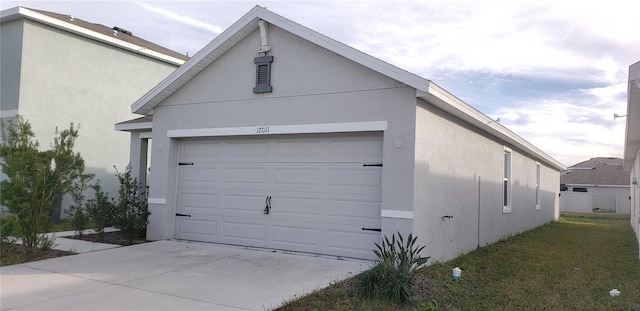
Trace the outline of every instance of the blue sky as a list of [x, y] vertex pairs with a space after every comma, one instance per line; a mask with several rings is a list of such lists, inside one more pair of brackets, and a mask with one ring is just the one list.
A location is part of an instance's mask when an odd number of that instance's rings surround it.
[[110, 27], [117, 26], [132, 31], [134, 35], [183, 53], [194, 54], [254, 6], [259, 5], [307, 27], [436, 83], [485, 114], [495, 119], [561, 162], [568, 166], [598, 156], [622, 157], [623, 149], [625, 118], [613, 119], [613, 114], [626, 115], [626, 101], [628, 66], [640, 60], [640, 1], [618, 0], [599, 1], [547, 0], [478, 1], [472, 0], [390, 1], [25, 1], [3, 0], [0, 5], [1, 10], [21, 6], [73, 15], [81, 19]]

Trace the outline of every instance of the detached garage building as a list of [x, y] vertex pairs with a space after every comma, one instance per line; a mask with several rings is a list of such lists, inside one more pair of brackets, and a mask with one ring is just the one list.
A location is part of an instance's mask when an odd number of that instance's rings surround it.
[[143, 180], [145, 176], [147, 143], [152, 140], [149, 186], [150, 220], [147, 239], [182, 239], [353, 258], [374, 259], [373, 246], [385, 235], [414, 233], [432, 260], [441, 261], [553, 220], [558, 216], [559, 172], [566, 167], [503, 126], [484, 115], [435, 84], [340, 43], [257, 6], [131, 106], [133, 111], [148, 117], [117, 124], [116, 129], [131, 132], [132, 165]]

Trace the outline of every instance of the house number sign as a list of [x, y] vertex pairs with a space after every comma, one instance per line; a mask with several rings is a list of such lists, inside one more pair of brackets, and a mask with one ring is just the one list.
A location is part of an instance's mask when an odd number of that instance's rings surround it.
[[256, 129], [256, 133], [259, 134], [265, 134], [269, 133], [270, 128], [268, 127], [270, 126], [258, 126]]

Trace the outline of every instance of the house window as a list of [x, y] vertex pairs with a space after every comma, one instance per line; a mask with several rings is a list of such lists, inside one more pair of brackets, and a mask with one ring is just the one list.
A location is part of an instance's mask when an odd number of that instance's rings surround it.
[[271, 64], [273, 61], [273, 56], [265, 56], [261, 57], [253, 58], [256, 65], [256, 85], [253, 90], [254, 93], [266, 93], [272, 91], [272, 87], [270, 84], [271, 68]]
[[535, 207], [537, 211], [541, 209], [541, 165], [538, 163], [536, 163], [536, 203]]
[[512, 151], [506, 147], [504, 150], [504, 158], [503, 181], [503, 213], [511, 213], [512, 204]]

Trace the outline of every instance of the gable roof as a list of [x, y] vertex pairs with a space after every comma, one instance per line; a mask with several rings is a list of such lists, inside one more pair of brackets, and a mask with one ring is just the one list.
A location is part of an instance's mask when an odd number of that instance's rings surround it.
[[623, 170], [623, 159], [606, 157], [597, 157], [577, 164], [568, 168], [568, 172], [560, 176], [561, 184], [574, 185], [610, 185], [629, 186], [629, 174]]
[[353, 48], [330, 38], [258, 6], [255, 7], [215, 38], [188, 61], [134, 103], [132, 105], [132, 112], [140, 114], [150, 114], [155, 106], [159, 104], [230, 49], [237, 43], [257, 29], [259, 20], [263, 20], [269, 23], [370, 69], [409, 86], [416, 90], [416, 98], [421, 98], [429, 103], [510, 144], [536, 159], [558, 170], [564, 170], [565, 166], [505, 127], [472, 107], [432, 82]]
[[639, 61], [629, 67], [628, 93], [628, 97], [626, 119], [624, 158], [624, 170], [630, 170], [640, 150], [640, 61]]
[[98, 41], [121, 48], [175, 65], [182, 65], [189, 57], [154, 43], [135, 36], [130, 32], [126, 32], [122, 29], [118, 30], [114, 28], [110, 28], [100, 24], [92, 23], [85, 21], [74, 16], [39, 10], [22, 7], [15, 7], [1, 12], [0, 19], [2, 23], [22, 18], [28, 19], [89, 38]]

